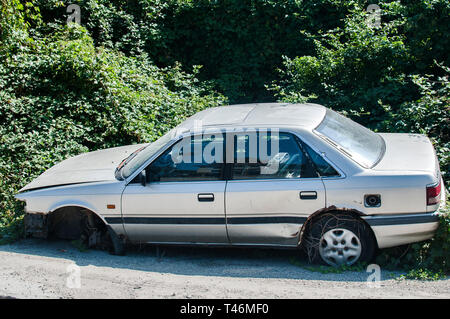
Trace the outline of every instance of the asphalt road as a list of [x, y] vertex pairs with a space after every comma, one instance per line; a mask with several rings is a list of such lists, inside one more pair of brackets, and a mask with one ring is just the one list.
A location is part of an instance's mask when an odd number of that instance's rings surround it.
[[103, 251], [92, 250], [81, 252], [68, 242], [27, 239], [11, 245], [0, 246], [0, 297], [31, 298], [284, 298], [450, 298], [450, 278], [432, 282], [392, 279], [402, 273], [382, 270], [379, 281], [368, 286], [367, 279], [372, 273], [363, 271], [325, 274], [299, 266], [291, 260], [304, 261], [295, 250], [266, 250], [226, 248], [172, 247], [161, 247], [158, 254], [155, 246], [132, 247], [126, 256], [113, 256]]

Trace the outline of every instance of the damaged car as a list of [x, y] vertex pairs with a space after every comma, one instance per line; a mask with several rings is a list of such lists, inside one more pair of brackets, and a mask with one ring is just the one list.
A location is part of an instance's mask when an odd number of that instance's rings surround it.
[[82, 239], [88, 246], [109, 248], [114, 254], [124, 254], [127, 243], [303, 248], [311, 261], [336, 266], [370, 261], [379, 249], [431, 239], [438, 226], [437, 210], [445, 203], [445, 190], [433, 144], [426, 136], [418, 134], [376, 133], [324, 106], [312, 104], [263, 103], [226, 106], [206, 109], [189, 118], [153, 143], [126, 146], [85, 153], [68, 159], [52, 167], [19, 191], [15, 198], [26, 202], [26, 234], [41, 238]]

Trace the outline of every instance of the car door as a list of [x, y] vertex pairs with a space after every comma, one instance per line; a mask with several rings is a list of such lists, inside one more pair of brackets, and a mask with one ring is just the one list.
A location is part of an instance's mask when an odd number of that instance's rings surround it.
[[[303, 150], [297, 137], [290, 133], [281, 132], [276, 136], [258, 136], [259, 145], [267, 144], [265, 149], [269, 150], [273, 141], [277, 138], [278, 148], [276, 154], [271, 154], [269, 160], [264, 163], [260, 160], [260, 150], [258, 150], [258, 159], [252, 163], [251, 156], [243, 155], [250, 152], [249, 144], [251, 140], [243, 133], [236, 136], [237, 142], [234, 146], [234, 161], [229, 169], [230, 179], [227, 183], [226, 190], [226, 213], [228, 234], [232, 244], [252, 244], [296, 246], [298, 243], [299, 231], [309, 215], [320, 209], [325, 207], [325, 191], [323, 183]], [[238, 163], [237, 158], [245, 158], [245, 163]]]
[[[145, 169], [146, 175], [146, 182], [144, 187], [137, 179], [127, 185], [122, 195], [122, 214], [125, 231], [132, 242], [191, 243], [228, 243], [225, 221], [224, 203], [225, 181], [223, 177], [223, 161], [210, 160], [202, 155], [194, 157], [195, 151], [202, 153], [213, 143], [215, 147], [212, 153], [223, 148], [223, 138], [199, 135], [182, 139], [166, 150]], [[223, 159], [223, 155], [218, 156]]]

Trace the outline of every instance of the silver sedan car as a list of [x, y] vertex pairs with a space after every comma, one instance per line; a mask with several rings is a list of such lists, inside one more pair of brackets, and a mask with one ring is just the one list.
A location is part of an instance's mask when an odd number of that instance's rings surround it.
[[333, 111], [317, 104], [293, 104], [267, 103], [225, 106], [207, 109], [194, 115], [153, 143], [119, 147], [82, 154], [60, 162], [21, 189], [16, 198], [26, 202], [26, 234], [44, 238], [51, 236], [67, 239], [82, 239], [89, 246], [109, 247], [115, 254], [124, 254], [125, 243], [279, 247], [304, 248], [311, 261], [337, 266], [370, 261], [378, 249], [431, 239], [438, 225], [438, 217], [435, 213], [445, 201], [444, 187], [435, 151], [427, 136], [415, 134], [376, 133]]

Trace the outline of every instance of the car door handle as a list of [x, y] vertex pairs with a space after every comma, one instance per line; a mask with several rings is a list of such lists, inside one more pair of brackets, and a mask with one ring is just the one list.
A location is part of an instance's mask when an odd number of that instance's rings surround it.
[[212, 193], [202, 193], [198, 194], [198, 201], [202, 202], [213, 201], [214, 201], [214, 194]]
[[300, 199], [310, 200], [313, 199], [317, 199], [317, 192], [315, 191], [304, 191], [300, 192]]

